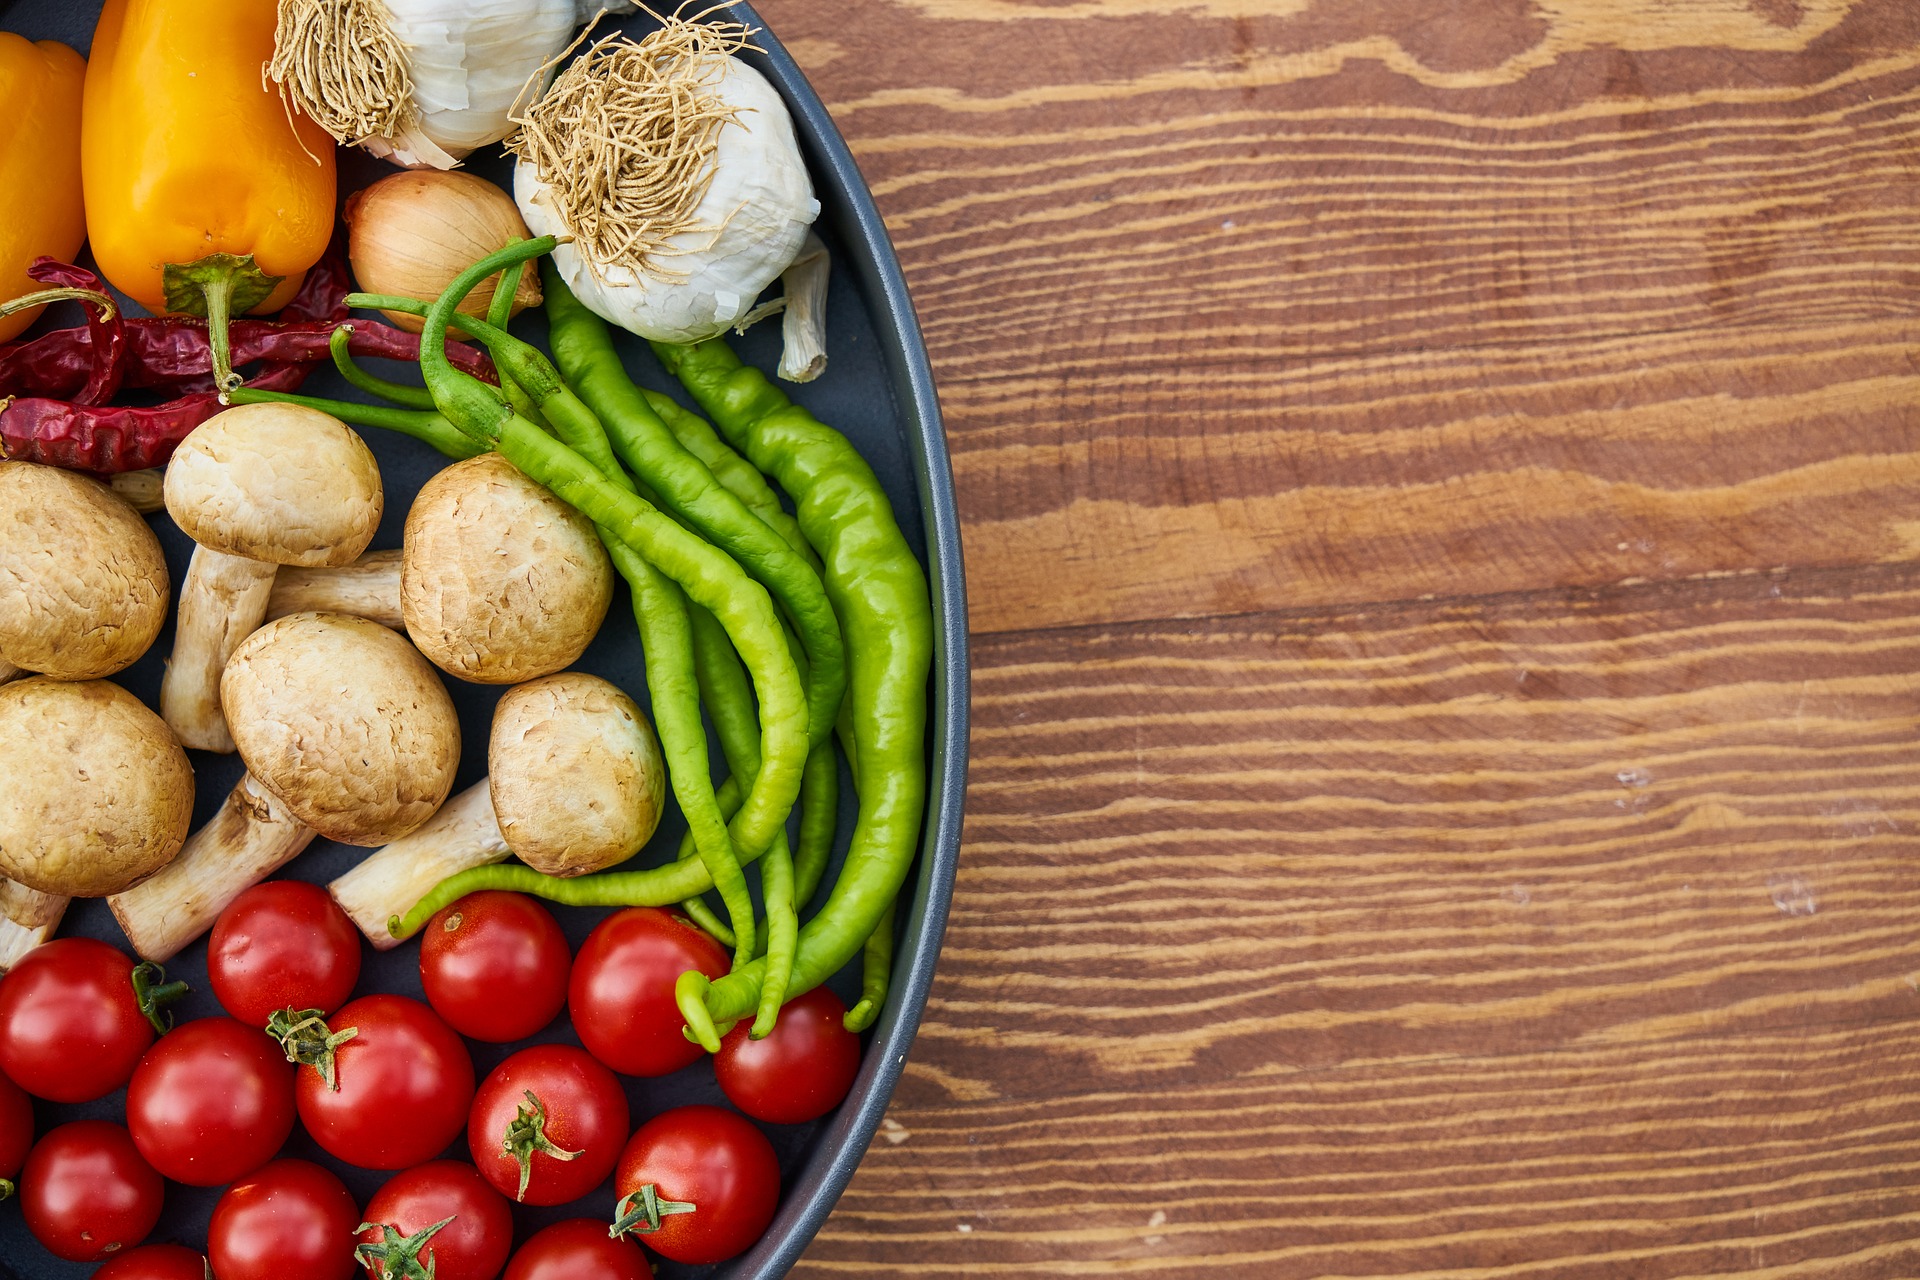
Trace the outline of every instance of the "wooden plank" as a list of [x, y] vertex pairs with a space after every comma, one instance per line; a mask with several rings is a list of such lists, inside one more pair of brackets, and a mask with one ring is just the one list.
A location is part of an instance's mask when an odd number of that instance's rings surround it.
[[[835, 1273], [977, 1257], [981, 1274], [1133, 1268], [1198, 1275], [1202, 1253], [1231, 1275], [1491, 1274], [1502, 1257], [1521, 1275], [1713, 1275], [1733, 1258], [1827, 1259], [1763, 1275], [1874, 1275], [1917, 1232], [1910, 1048], [1920, 997], [1920, 570], [1895, 566], [1442, 603], [990, 637], [976, 647], [974, 758], [961, 876], [940, 975], [895, 1123], [931, 1142], [882, 1143], [812, 1256]], [[1783, 1141], [1770, 1085], [1811, 1091], [1792, 1114], [1826, 1173], [1788, 1174], [1761, 1157]], [[1372, 1091], [1363, 1133], [1335, 1122], [1302, 1163], [1325, 1091]], [[1147, 1248], [1142, 1224], [1170, 1187], [1191, 1227]], [[1272, 1106], [1288, 1111], [1285, 1136], [1252, 1135], [1243, 1164], [1220, 1153]], [[976, 1209], [1010, 1233], [1002, 1248], [956, 1237]], [[1641, 1200], [1661, 1159], [1683, 1170], [1658, 1213]], [[1418, 1214], [1369, 1190], [1375, 1175], [1421, 1201]], [[1428, 1149], [1418, 1134], [1452, 1126], [1463, 1149]], [[1572, 1186], [1589, 1165], [1618, 1182]], [[1843, 1053], [1834, 1034], [1871, 1027]], [[1813, 1094], [1852, 1096], [1823, 1113]]]
[[794, 1273], [796, 1277], [1137, 1275], [1176, 1278], [1392, 1277], [1396, 1280], [1672, 1280], [1711, 1276], [1888, 1280], [1920, 1271], [1920, 1055], [1911, 1018], [1785, 1034], [1711, 1034], [1653, 1045], [1594, 1045], [1500, 1057], [1363, 1065], [1326, 1071], [1253, 1073], [1228, 1081], [1093, 1092], [1068, 1079], [1035, 1098], [948, 1097], [930, 1070], [912, 1079], [834, 1216]]
[[1507, 342], [1558, 342], [1707, 325], [1906, 315], [1920, 263], [1909, 214], [1920, 201], [1920, 9], [1903, 0], [1454, 0], [1448, 3], [1312, 3], [1308, 0], [850, 0], [768, 0], [764, 12], [822, 91], [868, 174], [906, 263], [943, 383], [1044, 371], [1100, 374], [1134, 359], [1239, 361]]
[[1768, 569], [1910, 560], [1920, 544], [1920, 380], [1912, 360], [1920, 325], [1905, 321], [1644, 335], [1565, 349], [1541, 346], [1357, 357], [1281, 367], [1177, 366], [1128, 370], [1110, 377], [1013, 379], [948, 387], [957, 480], [965, 497], [972, 626], [982, 632], [1171, 616], [1196, 616]]
[[1920, 278], [1920, 7], [1898, 0], [1660, 3], [1650, 0], [1334, 5], [1129, 0], [1098, 4], [869, 0], [844, 7], [787, 2], [767, 11], [822, 88], [869, 174], [905, 260], [942, 384], [973, 575], [974, 626], [984, 632], [1804, 565], [1867, 563], [1909, 555], [1914, 429], [1912, 296]]

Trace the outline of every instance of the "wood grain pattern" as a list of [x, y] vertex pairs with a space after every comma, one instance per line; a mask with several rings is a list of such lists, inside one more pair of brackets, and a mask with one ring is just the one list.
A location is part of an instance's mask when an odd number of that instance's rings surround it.
[[1920, 1104], [1912, 1045], [1920, 1014], [1920, 309], [1920, 5], [1877, 0], [764, 0], [763, 11], [823, 92], [873, 184], [907, 268], [940, 379], [965, 524], [976, 649], [974, 763], [959, 891], [933, 1002], [885, 1130], [797, 1275], [1245, 1277], [1905, 1277], [1920, 1274]]

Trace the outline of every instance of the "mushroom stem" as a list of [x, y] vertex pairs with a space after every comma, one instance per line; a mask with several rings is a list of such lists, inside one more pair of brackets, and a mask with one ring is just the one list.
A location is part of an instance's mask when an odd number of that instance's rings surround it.
[[403, 553], [399, 550], [367, 552], [351, 565], [335, 568], [281, 567], [275, 580], [267, 608], [267, 620], [302, 612], [325, 612], [346, 614], [372, 620], [397, 631], [405, 631], [401, 607], [401, 566]]
[[165, 474], [159, 469], [146, 469], [137, 471], [118, 473], [109, 478], [110, 488], [142, 514], [151, 514], [164, 509], [163, 487]]
[[48, 939], [58, 926], [70, 901], [68, 897], [42, 893], [10, 880], [0, 880], [0, 973], [9, 970], [30, 950]]
[[386, 928], [391, 917], [405, 913], [443, 879], [461, 871], [502, 861], [510, 854], [495, 815], [488, 779], [483, 779], [450, 800], [422, 827], [377, 851], [328, 885], [331, 895], [377, 949], [387, 950], [400, 944]]
[[163, 963], [210, 928], [221, 910], [243, 891], [300, 854], [316, 833], [291, 815], [285, 806], [249, 774], [241, 779], [215, 816], [188, 840], [174, 860], [141, 884], [108, 898], [108, 903], [130, 943], [142, 958]]
[[4, 657], [0, 657], [0, 684], [4, 684], [23, 674], [21, 669], [8, 662]]
[[186, 747], [230, 754], [236, 749], [221, 708], [220, 675], [238, 645], [264, 622], [277, 570], [274, 565], [197, 546], [179, 596], [179, 613], [174, 650], [163, 677], [160, 697], [162, 717]]

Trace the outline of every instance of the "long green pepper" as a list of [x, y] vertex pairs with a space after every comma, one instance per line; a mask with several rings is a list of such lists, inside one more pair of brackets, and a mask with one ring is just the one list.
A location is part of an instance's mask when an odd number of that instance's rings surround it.
[[[501, 400], [500, 393], [452, 368], [445, 356], [446, 329], [458, 297], [477, 280], [509, 263], [550, 251], [554, 241], [549, 237], [504, 249], [463, 272], [430, 309], [421, 343], [422, 371], [444, 417], [475, 439], [491, 447], [641, 555], [721, 620], [754, 677], [762, 711], [763, 767], [748, 797], [735, 828], [736, 844], [743, 859], [761, 852], [739, 837], [741, 828], [764, 831], [766, 843], [780, 829], [797, 796], [807, 750], [807, 709], [798, 674], [786, 649], [770, 596], [729, 558], [636, 496], [607, 480], [591, 461], [548, 435]], [[446, 881], [408, 915], [404, 925], [416, 928], [428, 903], [453, 889], [459, 894], [481, 886], [457, 884], [473, 872]], [[565, 900], [588, 900], [614, 886], [586, 886], [596, 876], [567, 881], [576, 891]], [[675, 867], [673, 878], [691, 886], [674, 900], [709, 888]], [[647, 873], [611, 873], [613, 878]]]
[[[743, 364], [724, 342], [716, 339], [689, 346], [653, 345], [656, 353], [734, 445], [794, 498], [800, 527], [821, 556], [826, 587], [841, 622], [850, 655], [850, 714], [860, 811], [845, 866], [824, 907], [800, 931], [790, 989], [797, 994], [817, 986], [865, 946], [899, 893], [915, 854], [926, 798], [925, 735], [933, 627], [926, 577], [894, 519], [888, 499], [871, 469], [849, 442], [793, 403], [757, 370]], [[675, 991], [692, 1036], [710, 1050], [718, 1049], [718, 1024], [740, 1020], [757, 1005], [765, 962], [757, 962], [710, 983], [698, 974], [684, 975]]]
[[605, 322], [578, 301], [549, 261], [542, 267], [550, 345], [561, 375], [609, 429], [613, 445], [635, 475], [655, 493], [659, 504], [737, 560], [743, 569], [766, 587], [792, 620], [806, 654], [810, 743], [822, 743], [831, 732], [846, 688], [846, 659], [841, 630], [819, 575], [788, 543], [715, 478], [708, 466], [684, 447], [627, 375]]

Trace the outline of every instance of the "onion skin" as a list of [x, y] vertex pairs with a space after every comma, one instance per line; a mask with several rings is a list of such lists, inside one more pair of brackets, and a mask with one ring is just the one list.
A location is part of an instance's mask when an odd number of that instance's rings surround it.
[[[352, 196], [344, 211], [349, 230], [349, 259], [362, 291], [431, 300], [469, 264], [531, 234], [509, 195], [490, 182], [467, 173], [426, 169], [395, 173]], [[461, 312], [478, 317], [487, 314], [498, 277], [483, 281], [458, 307]], [[514, 299], [513, 314], [543, 302], [537, 272], [525, 272]], [[422, 318], [390, 311], [381, 313], [394, 324], [413, 333], [421, 332]]]

